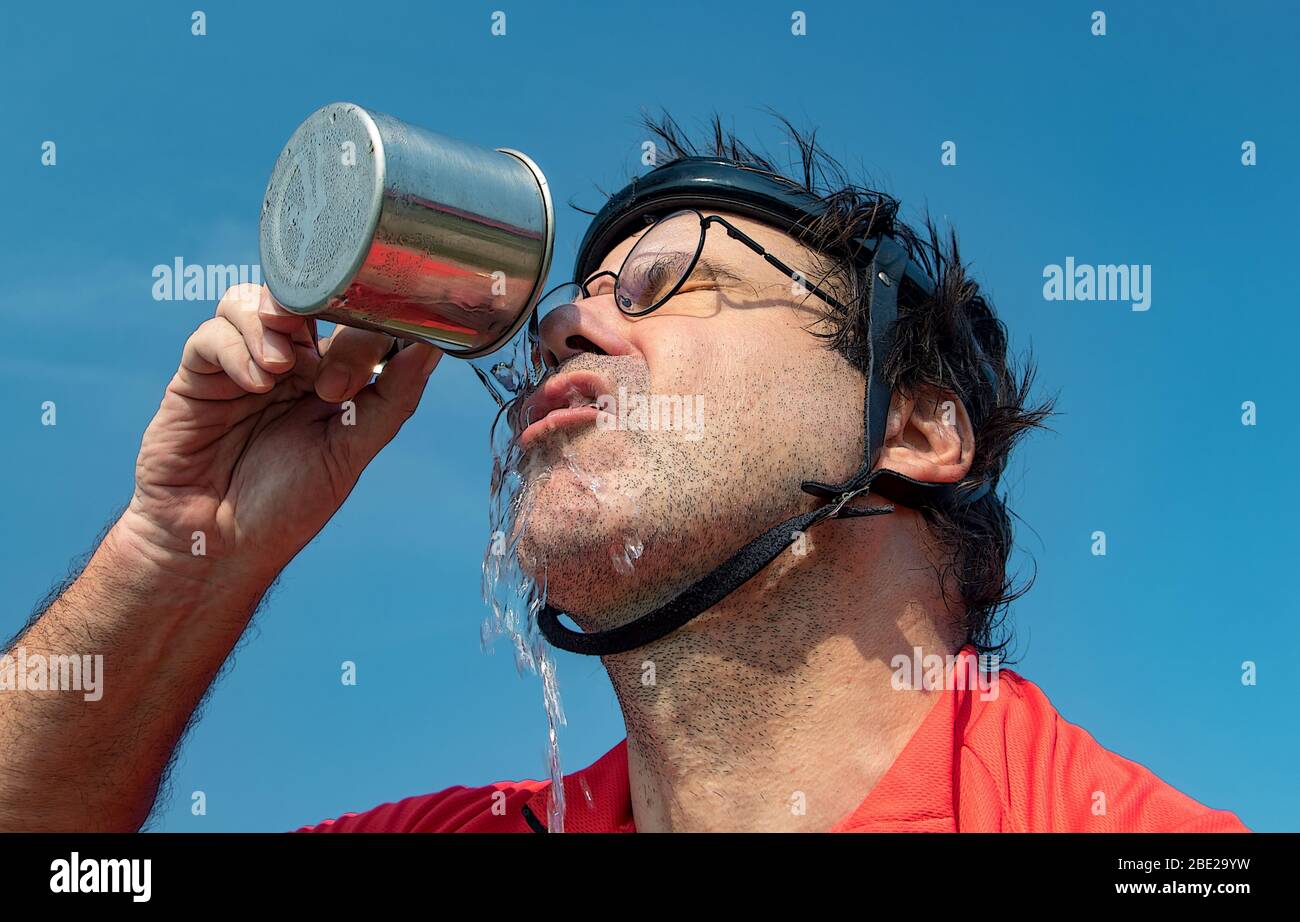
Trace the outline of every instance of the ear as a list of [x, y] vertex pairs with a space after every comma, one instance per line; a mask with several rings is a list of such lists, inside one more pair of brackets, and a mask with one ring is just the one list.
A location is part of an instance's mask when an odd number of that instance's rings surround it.
[[920, 481], [944, 483], [957, 483], [969, 473], [974, 453], [974, 433], [968, 414], [962, 402], [949, 393], [924, 388], [914, 394], [895, 393], [892, 397], [884, 445], [876, 467], [892, 470]]

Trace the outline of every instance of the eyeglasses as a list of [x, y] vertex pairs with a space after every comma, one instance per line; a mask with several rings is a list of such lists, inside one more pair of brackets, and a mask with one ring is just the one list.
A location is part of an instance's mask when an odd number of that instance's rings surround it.
[[596, 273], [582, 283], [570, 282], [551, 290], [540, 301], [536, 317], [543, 317], [549, 310], [591, 295], [591, 286], [602, 277], [613, 278], [615, 302], [621, 312], [629, 317], [640, 317], [651, 313], [675, 296], [698, 269], [703, 268], [706, 274], [715, 276], [726, 271], [702, 256], [708, 228], [713, 224], [721, 225], [730, 237], [739, 241], [799, 285], [804, 290], [816, 294], [836, 310], [848, 312], [843, 304], [769, 252], [758, 242], [725, 219], [717, 215], [706, 216], [694, 209], [686, 209], [671, 214], [657, 221], [643, 233], [616, 272], [608, 270]]

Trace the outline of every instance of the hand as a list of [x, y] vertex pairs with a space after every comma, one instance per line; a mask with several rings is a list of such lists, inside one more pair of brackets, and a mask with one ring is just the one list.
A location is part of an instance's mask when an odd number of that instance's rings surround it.
[[341, 506], [369, 461], [386, 445], [416, 409], [428, 377], [443, 353], [430, 345], [412, 344], [396, 354], [372, 384], [373, 368], [391, 348], [393, 337], [341, 326], [333, 336], [314, 345], [314, 320], [290, 313], [276, 303], [265, 286], [241, 285], [228, 289], [213, 318], [201, 324], [185, 345], [181, 362], [141, 443], [133, 498], [119, 525], [133, 542], [172, 567], [219, 562], [225, 572], [268, 584]]

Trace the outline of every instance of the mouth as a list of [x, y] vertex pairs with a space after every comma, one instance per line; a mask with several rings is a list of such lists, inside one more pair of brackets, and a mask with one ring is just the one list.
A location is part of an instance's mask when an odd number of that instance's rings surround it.
[[602, 395], [610, 394], [609, 386], [600, 375], [585, 370], [555, 375], [546, 380], [522, 407], [520, 421], [525, 427], [519, 437], [520, 445], [525, 451], [539, 440], [557, 431], [567, 431], [595, 422], [601, 412], [598, 402]]

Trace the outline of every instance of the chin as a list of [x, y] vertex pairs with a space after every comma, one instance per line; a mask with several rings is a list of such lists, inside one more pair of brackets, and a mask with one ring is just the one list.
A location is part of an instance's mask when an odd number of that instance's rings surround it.
[[600, 544], [600, 536], [609, 526], [604, 520], [608, 514], [597, 497], [573, 471], [562, 466], [530, 481], [523, 506], [525, 510], [520, 541], [520, 552], [526, 568], [533, 575], [542, 575], [531, 571], [552, 568], [567, 558], [590, 556], [594, 547]]
[[549, 601], [556, 605], [580, 610], [605, 604], [612, 588], [631, 579], [626, 567], [620, 568], [617, 552], [625, 545], [624, 536], [639, 535], [638, 504], [622, 491], [607, 484], [616, 479], [616, 473], [595, 475], [601, 484], [593, 490], [590, 474], [576, 472], [562, 463], [529, 483], [519, 544], [520, 563], [525, 572], [546, 584]]

